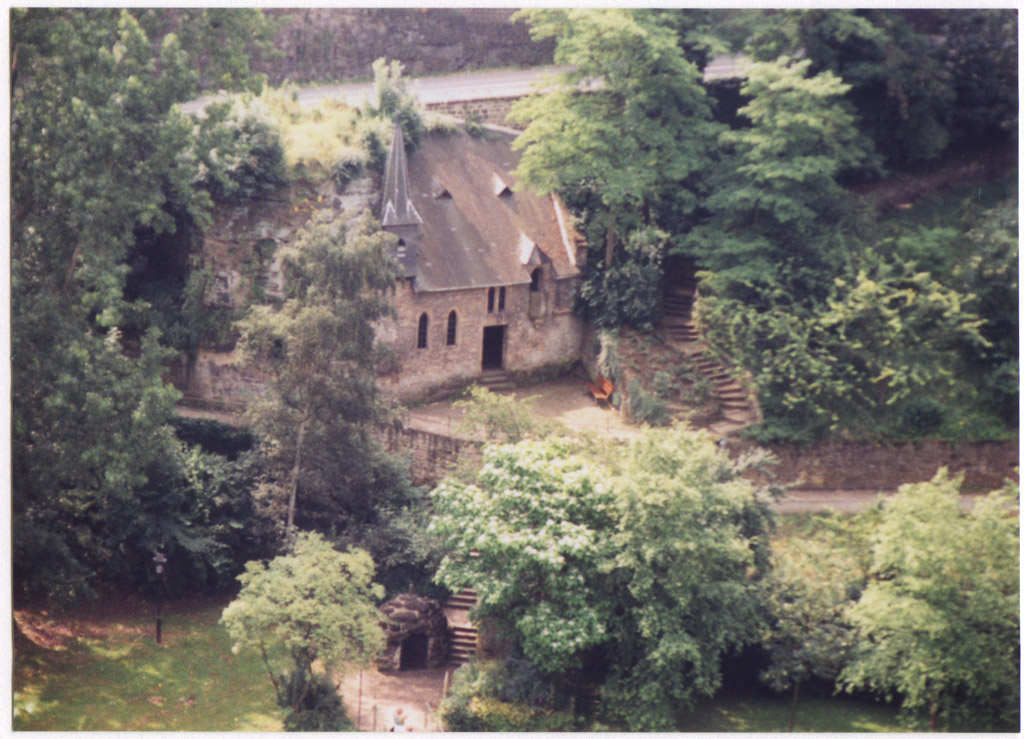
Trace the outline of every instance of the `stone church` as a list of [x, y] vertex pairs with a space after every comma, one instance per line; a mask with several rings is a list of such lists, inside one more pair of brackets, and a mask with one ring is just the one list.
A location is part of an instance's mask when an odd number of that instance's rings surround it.
[[580, 279], [580, 259], [585, 251], [565, 209], [555, 196], [540, 196], [517, 188], [512, 172], [519, 160], [511, 145], [515, 132], [489, 128], [478, 138], [462, 132], [426, 135], [416, 151], [407, 155], [401, 128], [396, 125], [388, 156], [378, 215], [384, 229], [398, 238], [396, 255], [403, 271], [395, 295], [396, 318], [379, 327], [379, 338], [393, 348], [398, 361], [394, 371], [380, 379], [383, 390], [407, 402], [448, 392], [471, 382], [493, 383], [567, 365], [579, 359], [584, 326], [573, 314], [573, 295]]

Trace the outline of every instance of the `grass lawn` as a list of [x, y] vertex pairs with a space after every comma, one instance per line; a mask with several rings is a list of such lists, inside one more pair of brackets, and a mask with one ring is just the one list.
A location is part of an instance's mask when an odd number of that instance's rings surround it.
[[[788, 730], [791, 701], [787, 694], [776, 697], [753, 697], [749, 698], [721, 697], [710, 703], [698, 707], [691, 715], [681, 717], [679, 727], [681, 731], [720, 732], [784, 732]], [[901, 732], [908, 730], [898, 722], [896, 707], [869, 703], [845, 696], [801, 698], [798, 704], [794, 728], [798, 732]]]
[[276, 705], [273, 689], [259, 657], [233, 654], [226, 630], [217, 623], [224, 603], [205, 602], [197, 608], [177, 612], [172, 606], [164, 619], [164, 644], [154, 644], [154, 621], [148, 609], [132, 608], [139, 616], [120, 618], [102, 628], [84, 629], [55, 649], [33, 646], [15, 651], [13, 730], [84, 731], [275, 731], [283, 730], [283, 713]]

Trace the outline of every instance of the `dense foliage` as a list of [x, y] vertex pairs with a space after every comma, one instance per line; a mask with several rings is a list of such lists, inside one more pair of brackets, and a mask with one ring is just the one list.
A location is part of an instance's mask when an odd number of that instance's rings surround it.
[[1020, 648], [1019, 491], [1015, 484], [976, 501], [969, 512], [962, 511], [959, 498], [960, 482], [942, 471], [930, 482], [901, 486], [900, 493], [883, 503], [880, 520], [870, 539], [871, 556], [868, 585], [848, 614], [857, 636], [850, 662], [844, 668], [840, 680], [848, 688], [871, 688], [899, 700], [902, 710], [912, 717], [928, 717], [929, 729], [969, 726], [970, 730], [1020, 728]]
[[697, 205], [701, 172], [710, 164], [709, 151], [716, 129], [698, 68], [680, 52], [673, 29], [659, 23], [659, 15], [643, 11], [574, 9], [525, 11], [520, 15], [529, 21], [534, 39], [556, 38], [555, 63], [572, 66], [558, 79], [545, 82], [555, 88], [516, 102], [508, 118], [528, 125], [514, 145], [524, 151], [517, 172], [527, 186], [541, 193], [558, 191], [583, 219], [590, 250], [590, 269], [580, 295], [588, 317], [600, 326], [621, 324], [650, 325], [656, 316], [661, 263], [671, 236], [681, 233]]
[[[846, 186], [974, 145], [969, 126], [986, 130], [990, 141], [1009, 143], [1016, 134], [1015, 14], [1001, 11], [928, 11], [917, 14], [878, 9], [697, 12], [664, 10], [538, 10], [521, 13], [537, 38], [557, 38], [555, 58], [573, 69], [515, 106], [512, 118], [528, 125], [516, 143], [524, 152], [518, 172], [527, 186], [561, 194], [580, 222], [590, 245], [579, 305], [595, 325], [649, 328], [657, 318], [663, 280], [675, 276], [684, 256], [706, 271], [700, 286], [699, 317], [706, 340], [753, 375], [766, 421], [751, 432], [762, 441], [810, 441], [837, 435], [995, 437], [1015, 425], [1017, 371], [1014, 317], [1016, 240], [1009, 207], [980, 215], [977, 208], [943, 231], [880, 220], [868, 200], [852, 195]], [[714, 108], [727, 129], [711, 119], [712, 106], [697, 76], [711, 54], [727, 49], [748, 54], [735, 109]], [[983, 282], [967, 276], [988, 260], [945, 261], [958, 248], [978, 253], [991, 249], [992, 268]]]
[[316, 533], [297, 534], [290, 553], [276, 557], [267, 564], [250, 561], [238, 579], [242, 586], [238, 596], [224, 611], [222, 619], [235, 643], [233, 651], [252, 650], [261, 653], [280, 703], [290, 711], [285, 724], [291, 730], [340, 730], [351, 726], [338, 697], [334, 674], [353, 665], [368, 666], [385, 645], [376, 604], [383, 596], [383, 589], [373, 582], [374, 563], [364, 550], [338, 551]]
[[[258, 85], [248, 73], [238, 45], [212, 52], [198, 40], [214, 34], [215, 14], [191, 13], [188, 35], [165, 34], [156, 49], [145, 29], [158, 19], [153, 11], [30, 8], [12, 10], [11, 171], [11, 232], [12, 419], [14, 574], [16, 588], [68, 599], [89, 593], [95, 575], [128, 584], [148, 580], [146, 568], [155, 548], [165, 547], [180, 586], [184, 572], [203, 584], [209, 571], [222, 572], [223, 538], [210, 528], [196, 501], [218, 493], [191, 485], [203, 463], [178, 446], [167, 424], [178, 392], [162, 383], [163, 363], [172, 354], [163, 346], [159, 329], [138, 318], [150, 305], [125, 291], [129, 256], [141, 234], [170, 234], [185, 223], [205, 224], [212, 199], [198, 184], [202, 178], [203, 142], [193, 134], [196, 124], [175, 105], [196, 95], [201, 83], [198, 66], [225, 87]], [[257, 11], [239, 14], [248, 39], [261, 37], [262, 14]]]
[[385, 420], [388, 410], [376, 387], [376, 374], [385, 354], [374, 333], [374, 322], [392, 312], [389, 298], [398, 269], [388, 247], [394, 237], [383, 232], [367, 212], [330, 221], [324, 213], [282, 254], [288, 294], [280, 305], [254, 305], [240, 324], [240, 344], [252, 360], [265, 364], [272, 377], [267, 393], [249, 406], [249, 420], [262, 438], [268, 473], [258, 495], [268, 517], [287, 539], [296, 526], [330, 531], [373, 522], [375, 507], [393, 501], [409, 487], [403, 469], [381, 449], [370, 433], [369, 424]]
[[479, 598], [478, 615], [496, 621], [545, 680], [565, 683], [581, 711], [587, 694], [600, 688], [604, 712], [636, 730], [673, 728], [675, 712], [699, 696], [713, 695], [719, 684], [722, 654], [758, 639], [760, 618], [757, 581], [767, 568], [767, 534], [771, 523], [765, 500], [737, 476], [739, 469], [706, 436], [678, 428], [649, 432], [625, 451], [620, 464], [592, 458], [570, 440], [534, 441], [486, 448], [483, 469], [474, 485], [450, 480], [431, 493], [437, 515], [431, 528], [445, 538], [452, 550], [438, 569], [438, 579], [451, 589], [474, 586]]

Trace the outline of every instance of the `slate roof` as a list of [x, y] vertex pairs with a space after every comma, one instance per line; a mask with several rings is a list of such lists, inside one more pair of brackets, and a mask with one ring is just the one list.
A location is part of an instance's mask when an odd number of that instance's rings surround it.
[[408, 245], [403, 264], [417, 291], [434, 291], [530, 283], [530, 274], [537, 265], [545, 264], [551, 277], [560, 278], [580, 274], [575, 262], [576, 234], [570, 227], [567, 211], [550, 196], [539, 196], [526, 191], [515, 192], [516, 179], [509, 173], [518, 165], [519, 154], [510, 148], [514, 135], [488, 130], [487, 137], [473, 138], [463, 132], [448, 135], [436, 134], [426, 136], [418, 149], [409, 156], [396, 152], [395, 142], [401, 142], [401, 134], [397, 127], [388, 161], [380, 215], [385, 229], [399, 234]]

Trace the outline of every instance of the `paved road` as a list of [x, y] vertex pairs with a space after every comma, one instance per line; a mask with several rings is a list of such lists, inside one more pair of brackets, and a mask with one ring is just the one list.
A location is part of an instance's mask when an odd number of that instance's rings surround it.
[[[409, 78], [409, 87], [422, 105], [489, 98], [518, 97], [530, 92], [534, 84], [548, 74], [553, 74], [569, 69], [563, 66], [547, 66], [524, 69], [510, 69], [467, 72], [420, 78]], [[326, 98], [342, 99], [354, 106], [358, 105], [373, 92], [374, 82], [335, 84], [299, 88], [298, 99], [301, 104], [312, 106]], [[743, 61], [738, 57], [721, 57], [712, 61], [705, 70], [704, 79], [708, 80], [736, 76], [740, 73]], [[212, 98], [205, 97], [182, 105], [184, 112], [194, 112], [200, 110]]]

